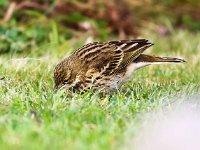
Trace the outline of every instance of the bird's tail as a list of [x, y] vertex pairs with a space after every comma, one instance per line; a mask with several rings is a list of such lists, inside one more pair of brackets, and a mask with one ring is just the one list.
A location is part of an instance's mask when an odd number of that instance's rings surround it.
[[145, 63], [153, 63], [151, 64], [156, 63], [182, 63], [186, 62], [185, 60], [177, 58], [165, 57], [149, 56], [151, 55], [149, 55], [142, 54], [133, 61], [136, 63], [142, 62]]
[[165, 57], [150, 56], [150, 55], [141, 54], [140, 56], [136, 58], [133, 62], [136, 64], [135, 69], [139, 69], [139, 68], [153, 64], [157, 64], [172, 63], [182, 63], [186, 62], [185, 60], [177, 58]]

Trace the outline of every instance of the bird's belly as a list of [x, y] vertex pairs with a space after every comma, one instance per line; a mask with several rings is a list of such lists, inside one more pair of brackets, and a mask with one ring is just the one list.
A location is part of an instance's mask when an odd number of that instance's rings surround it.
[[129, 79], [132, 75], [134, 71], [145, 66], [149, 65], [149, 63], [144, 62], [141, 62], [137, 63], [132, 63], [128, 66], [125, 74], [125, 78]]
[[136, 63], [133, 63], [128, 66], [125, 74], [125, 78], [129, 78], [132, 74], [137, 68], [137, 67]]
[[108, 89], [109, 90], [116, 89], [120, 86], [122, 82], [122, 78], [119, 76], [117, 76], [110, 79], [109, 77], [108, 79], [104, 78], [103, 80], [100, 80], [93, 84], [93, 87], [96, 89]]

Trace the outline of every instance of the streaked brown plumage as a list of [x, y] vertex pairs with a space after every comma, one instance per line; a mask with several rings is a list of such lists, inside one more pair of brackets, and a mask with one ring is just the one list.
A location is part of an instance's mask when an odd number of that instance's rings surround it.
[[138, 39], [136, 40], [128, 40], [105, 42], [98, 42], [90, 43], [82, 47], [77, 50], [70, 56], [59, 63], [56, 67], [54, 72], [55, 90], [62, 88], [79, 91], [86, 91], [91, 88], [96, 89], [100, 89], [111, 90], [119, 87], [131, 74], [135, 70], [144, 66], [156, 63], [160, 63], [173, 62], [177, 63], [186, 61], [176, 58], [163, 57], [159, 57], [142, 54], [146, 49], [153, 45], [153, 44], [144, 39]]

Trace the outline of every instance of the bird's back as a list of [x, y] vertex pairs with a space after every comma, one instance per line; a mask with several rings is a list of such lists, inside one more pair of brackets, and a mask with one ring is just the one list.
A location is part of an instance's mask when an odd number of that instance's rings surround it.
[[84, 64], [85, 65], [98, 71], [102, 72], [102, 74], [107, 75], [116, 74], [124, 69], [146, 49], [152, 45], [152, 44], [147, 41], [148, 40], [141, 39], [139, 40], [124, 40], [120, 41], [102, 42], [98, 42], [90, 43], [80, 48], [76, 51], [75, 51], [73, 55], [77, 56]]

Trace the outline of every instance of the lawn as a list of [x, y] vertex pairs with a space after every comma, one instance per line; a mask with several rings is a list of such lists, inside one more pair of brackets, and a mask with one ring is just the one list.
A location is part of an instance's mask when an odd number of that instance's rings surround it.
[[[200, 33], [193, 33], [183, 30], [175, 30], [169, 35], [163, 37], [151, 31], [144, 30], [140, 37], [150, 39], [155, 45], [145, 52], [148, 53], [163, 56], [168, 56], [184, 58], [187, 62], [183, 64], [171, 64], [150, 66], [137, 71], [133, 75], [133, 79], [123, 86], [118, 90], [102, 99], [97, 92], [92, 94], [90, 90], [82, 95], [74, 94], [70, 97], [66, 96], [62, 90], [55, 94], [53, 91], [53, 71], [56, 64], [78, 47], [82, 45], [86, 42], [87, 38], [75, 38], [58, 43], [41, 44], [38, 46], [31, 47], [29, 51], [20, 53], [7, 53], [0, 55], [0, 150], [7, 150], [11, 149], [20, 150], [34, 150], [39, 149], [44, 150], [65, 149], [69, 150], [80, 149], [84, 150], [93, 149], [91, 150], [121, 149], [125, 148], [130, 139], [134, 137], [139, 131], [141, 123], [145, 120], [145, 113], [164, 109], [173, 102], [173, 97], [182, 97], [197, 94], [200, 90], [200, 40]], [[52, 42], [57, 40], [56, 29], [52, 28]]]

